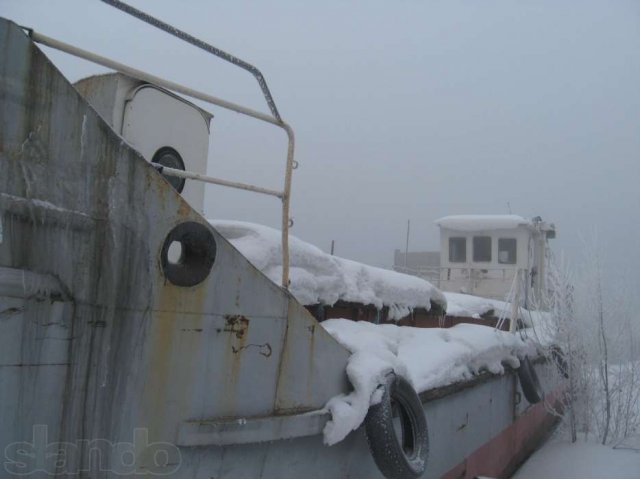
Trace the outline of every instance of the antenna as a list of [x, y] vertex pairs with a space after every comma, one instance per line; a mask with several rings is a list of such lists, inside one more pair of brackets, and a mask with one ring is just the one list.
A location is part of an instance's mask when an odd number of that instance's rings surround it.
[[507, 201], [507, 206], [509, 214], [512, 214], [510, 203], [511, 202]]
[[408, 220], [407, 223], [406, 243], [405, 251], [404, 264], [405, 268], [407, 267], [408, 249], [409, 244], [410, 224], [410, 220]]

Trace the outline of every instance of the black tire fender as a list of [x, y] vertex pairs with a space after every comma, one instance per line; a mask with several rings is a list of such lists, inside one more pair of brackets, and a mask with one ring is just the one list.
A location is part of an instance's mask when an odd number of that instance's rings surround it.
[[520, 362], [520, 366], [517, 371], [522, 391], [527, 401], [531, 404], [535, 404], [541, 401], [544, 396], [543, 391], [534, 367], [527, 355]]
[[[382, 387], [383, 391], [381, 402], [370, 407], [365, 420], [365, 430], [370, 451], [377, 466], [386, 478], [417, 478], [423, 475], [426, 469], [429, 450], [429, 444], [427, 424], [421, 400], [409, 382], [401, 376], [391, 373], [386, 378], [386, 382]], [[394, 415], [400, 425], [400, 435], [397, 434], [394, 424]]]

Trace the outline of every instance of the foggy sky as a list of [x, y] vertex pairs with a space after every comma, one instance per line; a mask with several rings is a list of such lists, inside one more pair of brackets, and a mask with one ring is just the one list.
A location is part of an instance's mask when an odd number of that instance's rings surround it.
[[[529, 217], [539, 215], [557, 225], [558, 238], [551, 242], [556, 253], [564, 251], [575, 264], [581, 263], [581, 239], [598, 236], [608, 270], [616, 275], [621, 269], [637, 281], [640, 264], [640, 158], [640, 1], [434, 2], [400, 1], [129, 1], [132, 5], [259, 66], [265, 76], [283, 117], [296, 130], [296, 157], [301, 167], [294, 173], [292, 211], [295, 223], [291, 233], [328, 251], [332, 240], [336, 240], [336, 255], [380, 266], [391, 266], [394, 248], [404, 249], [407, 218], [411, 220], [410, 250], [438, 249], [437, 218], [453, 214], [513, 213]], [[54, 37], [192, 87], [267, 112], [255, 80], [249, 75], [97, 1], [0, 0], [0, 15]], [[208, 174], [281, 189], [287, 142], [281, 130], [202, 103], [214, 115]], [[276, 199], [209, 186], [207, 197], [206, 216], [251, 221], [279, 228], [280, 204]], [[71, 81], [106, 69], [43, 47]]]

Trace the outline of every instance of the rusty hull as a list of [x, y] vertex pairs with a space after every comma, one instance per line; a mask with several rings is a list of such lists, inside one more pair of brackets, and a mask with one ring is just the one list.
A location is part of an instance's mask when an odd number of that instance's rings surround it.
[[[46, 425], [48, 441], [74, 444], [83, 439], [103, 439], [108, 442], [131, 441], [135, 428], [146, 429], [148, 442], [175, 442], [181, 422], [221, 418], [247, 418], [321, 409], [330, 397], [348, 390], [345, 368], [349, 354], [283, 289], [271, 282], [198, 215], [138, 153], [113, 131], [16, 25], [0, 18], [1, 55], [0, 60], [0, 266], [10, 272], [54, 277], [69, 295], [60, 310], [49, 295], [36, 299], [25, 293], [20, 299], [0, 290], [1, 334], [0, 347], [0, 451], [15, 442], [31, 442], [35, 425]], [[193, 287], [175, 286], [164, 276], [159, 255], [169, 230], [185, 221], [201, 223], [212, 232], [216, 249], [215, 263], [206, 279]], [[103, 476], [105, 467], [112, 473], [130, 474], [112, 454], [96, 464], [88, 452], [77, 448], [62, 467], [55, 467], [55, 457], [40, 465], [39, 473], [66, 475], [73, 471], [92, 476]], [[153, 473], [145, 464], [149, 459], [138, 458], [134, 473]], [[32, 331], [32, 322], [51, 325]], [[167, 472], [173, 468], [171, 461], [166, 462]]]
[[[290, 294], [266, 278], [198, 215], [138, 153], [116, 135], [17, 25], [0, 18], [0, 418], [0, 451], [5, 453], [2, 476], [98, 477], [113, 476], [265, 477], [375, 477], [380, 475], [369, 453], [362, 427], [334, 447], [324, 446], [321, 433], [328, 414], [319, 411], [332, 396], [350, 391], [345, 372], [348, 354]], [[532, 407], [521, 401], [513, 372], [422, 399], [430, 430], [431, 457], [425, 476], [442, 476], [503, 431]], [[161, 255], [165, 239], [173, 228], [189, 220], [210, 230], [215, 246], [215, 260], [207, 278], [192, 287], [176, 286], [165, 277]], [[132, 459], [121, 451], [133, 445]]]

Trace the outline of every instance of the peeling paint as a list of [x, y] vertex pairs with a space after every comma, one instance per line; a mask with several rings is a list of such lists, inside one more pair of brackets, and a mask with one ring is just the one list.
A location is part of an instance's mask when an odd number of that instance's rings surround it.
[[269, 343], [263, 344], [248, 344], [236, 349], [236, 348], [232, 346], [233, 353], [239, 353], [243, 350], [251, 348], [257, 348], [259, 349], [258, 353], [266, 358], [270, 357], [272, 353], [272, 349]]

